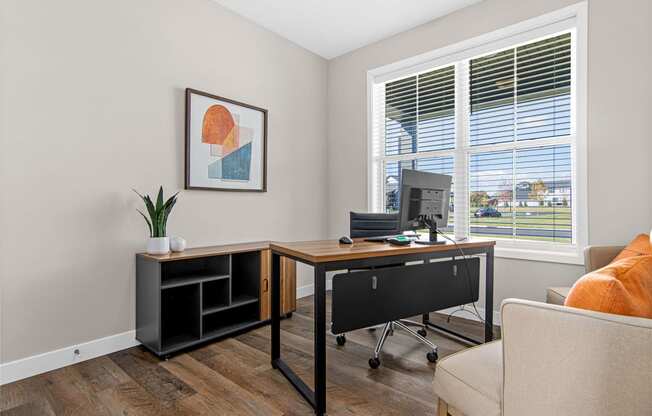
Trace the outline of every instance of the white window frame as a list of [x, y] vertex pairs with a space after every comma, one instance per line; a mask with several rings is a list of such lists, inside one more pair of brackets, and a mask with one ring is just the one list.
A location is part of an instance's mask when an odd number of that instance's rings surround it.
[[[499, 257], [572, 264], [583, 264], [582, 252], [588, 243], [587, 180], [587, 154], [586, 150], [587, 114], [587, 3], [583, 2], [452, 45], [381, 67], [367, 71], [368, 193], [368, 209], [372, 212], [384, 211], [384, 162], [394, 160], [408, 160], [427, 157], [454, 156], [455, 175], [459, 178], [463, 171], [467, 182], [455, 180], [455, 203], [466, 206], [468, 201], [468, 156], [473, 153], [505, 149], [513, 149], [570, 143], [575, 156], [574, 161], [575, 171], [572, 180], [572, 200], [573, 244], [561, 244], [525, 240], [497, 239], [495, 254]], [[471, 146], [467, 143], [469, 114], [468, 100], [460, 97], [468, 97], [468, 82], [462, 82], [468, 75], [468, 66], [461, 64], [467, 60], [485, 54], [511, 48], [568, 31], [572, 35], [571, 102], [571, 135], [560, 138], [540, 139], [506, 144]], [[456, 65], [456, 145], [454, 150], [426, 152], [384, 157], [384, 122], [379, 111], [373, 111], [378, 94], [384, 94], [384, 83], [447, 66]], [[469, 236], [468, 211], [455, 209], [455, 233], [457, 238]]]

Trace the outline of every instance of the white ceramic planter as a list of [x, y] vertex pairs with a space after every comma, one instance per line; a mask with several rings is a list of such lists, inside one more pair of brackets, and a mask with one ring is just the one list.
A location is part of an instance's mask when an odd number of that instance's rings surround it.
[[147, 245], [147, 254], [165, 254], [169, 253], [170, 249], [170, 243], [168, 237], [159, 237], [155, 238], [149, 238]]

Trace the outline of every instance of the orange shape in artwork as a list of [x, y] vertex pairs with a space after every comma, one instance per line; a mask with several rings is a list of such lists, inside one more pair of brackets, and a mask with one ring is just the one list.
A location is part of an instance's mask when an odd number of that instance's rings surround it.
[[235, 125], [231, 132], [227, 136], [224, 141], [222, 146], [223, 152], [223, 157], [235, 150], [239, 147], [239, 133], [238, 135], [239, 130], [237, 125]]
[[238, 148], [239, 144], [238, 129], [231, 114], [227, 108], [221, 105], [211, 105], [204, 115], [202, 130], [202, 142], [208, 144], [222, 145], [223, 156]]

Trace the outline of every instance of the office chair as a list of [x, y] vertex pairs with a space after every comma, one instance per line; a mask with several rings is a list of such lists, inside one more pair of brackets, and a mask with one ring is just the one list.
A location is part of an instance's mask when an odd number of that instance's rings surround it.
[[[372, 213], [362, 213], [350, 212], [350, 238], [356, 238], [375, 237], [379, 236], [400, 234], [398, 214]], [[381, 335], [374, 350], [374, 355], [369, 361], [370, 367], [374, 369], [380, 367], [380, 362], [379, 355], [387, 338], [392, 335], [395, 327], [404, 330], [432, 350], [426, 354], [428, 361], [432, 362], [436, 362], [438, 358], [437, 351], [438, 347], [426, 338], [427, 333], [425, 324], [405, 319], [395, 321], [390, 321], [383, 325], [383, 330]], [[339, 334], [336, 338], [338, 345], [344, 345], [346, 341], [345, 334]], [[419, 331], [414, 331], [409, 327], [418, 327]], [[396, 265], [383, 266], [388, 267], [401, 266], [401, 263]], [[373, 326], [371, 330], [376, 329]]]

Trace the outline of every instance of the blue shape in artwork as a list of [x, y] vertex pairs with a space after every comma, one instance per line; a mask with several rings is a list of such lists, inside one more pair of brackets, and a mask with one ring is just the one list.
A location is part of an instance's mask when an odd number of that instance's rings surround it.
[[212, 179], [222, 179], [222, 160], [220, 159], [208, 165], [208, 177]]
[[223, 179], [242, 180], [249, 180], [250, 176], [251, 155], [252, 147], [252, 143], [250, 142], [229, 154], [222, 159], [221, 173]]

